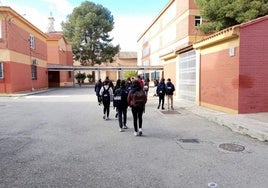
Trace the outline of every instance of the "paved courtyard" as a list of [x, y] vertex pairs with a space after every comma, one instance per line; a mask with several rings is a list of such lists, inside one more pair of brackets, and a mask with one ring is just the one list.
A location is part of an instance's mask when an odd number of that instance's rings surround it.
[[114, 116], [116, 111], [111, 107], [111, 120], [105, 122], [102, 118], [102, 106], [98, 106], [93, 88], [83, 87], [81, 88], [67, 88], [57, 89], [38, 94], [18, 97], [0, 97], [0, 187], [6, 188], [11, 187], [21, 187], [25, 188], [34, 187], [118, 187], [189, 188], [197, 188], [208, 187], [208, 183], [215, 182], [222, 188], [237, 187], [250, 188], [255, 187], [266, 188], [268, 184], [267, 174], [268, 164], [267, 158], [268, 154], [267, 143], [233, 132], [229, 129], [209, 121], [186, 110], [178, 104], [174, 112], [163, 111], [157, 110], [157, 99], [150, 94], [144, 117], [144, 136], [134, 138], [131, 111], [128, 111], [128, 123], [129, 129], [124, 132], [119, 132], [118, 121]]

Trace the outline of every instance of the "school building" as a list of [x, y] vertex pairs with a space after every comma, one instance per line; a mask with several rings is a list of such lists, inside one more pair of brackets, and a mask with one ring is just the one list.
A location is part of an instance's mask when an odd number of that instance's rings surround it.
[[66, 41], [60, 33], [48, 34], [42, 32], [10, 7], [2, 6], [0, 8], [0, 93], [15, 93], [27, 91], [46, 89], [50, 86], [57, 86], [70, 84], [73, 79], [73, 76], [71, 72], [54, 72], [50, 73], [47, 68], [48, 64], [60, 65], [58, 64], [67, 65], [73, 65], [71, 44]]
[[198, 89], [196, 74], [198, 70], [196, 63], [196, 52], [189, 46], [203, 38], [204, 34], [198, 30], [198, 24], [202, 22], [199, 11], [193, 0], [170, 0], [169, 2], [162, 10], [138, 39], [138, 65], [143, 66], [163, 66], [163, 71], [151, 71], [145, 72], [145, 77], [149, 77], [151, 80], [165, 78], [170, 78], [176, 88], [175, 95], [177, 98], [181, 98], [193, 101], [196, 101], [196, 93]]
[[186, 99], [200, 105], [229, 113], [245, 113], [268, 112], [268, 58], [267, 54], [268, 46], [268, 39], [266, 29], [268, 26], [268, 18], [267, 16], [242, 24], [229, 28], [209, 36], [206, 36], [199, 31], [197, 26], [202, 23], [202, 19], [196, 6], [193, 0], [171, 0], [167, 4], [138, 39], [138, 65], [143, 66], [151, 66], [156, 65], [163, 66], [163, 71], [157, 71], [157, 73], [150, 71], [144, 74], [152, 79], [171, 78], [176, 88], [175, 98], [180, 99]]
[[268, 112], [268, 38], [268, 34], [266, 31], [268, 27], [268, 16], [264, 16], [248, 22], [228, 28], [212, 35], [194, 44], [193, 46], [197, 53], [197, 60], [200, 68], [199, 83], [200, 87], [199, 100], [200, 105], [215, 109], [229, 113], [245, 113]]

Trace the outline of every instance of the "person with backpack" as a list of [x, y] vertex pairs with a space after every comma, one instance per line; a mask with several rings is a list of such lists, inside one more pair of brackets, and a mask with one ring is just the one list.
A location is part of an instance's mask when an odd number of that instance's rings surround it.
[[[137, 80], [133, 82], [132, 90], [129, 92], [128, 97], [128, 104], [130, 105], [133, 117], [134, 131], [134, 135], [136, 136], [140, 136], [143, 134], [142, 131], [142, 125], [143, 121], [142, 117], [145, 109], [145, 105], [147, 101], [147, 96], [143, 90], [139, 82]], [[138, 128], [139, 125], [139, 130]]]
[[111, 87], [109, 85], [109, 80], [105, 80], [104, 82], [104, 86], [102, 87], [100, 91], [100, 95], [102, 96], [103, 110], [103, 119], [108, 120], [109, 120], [110, 107], [110, 103], [112, 95], [113, 95], [113, 91]]
[[161, 104], [162, 104], [162, 110], [166, 109], [164, 107], [164, 103], [166, 91], [165, 79], [163, 77], [157, 87], [157, 90], [156, 91], [159, 98], [159, 103], [157, 108], [159, 109]]
[[97, 83], [95, 85], [95, 91], [97, 98], [98, 104], [101, 105], [102, 99], [101, 100], [100, 90], [102, 86], [102, 82], [100, 78]]
[[172, 83], [170, 78], [168, 78], [167, 81], [166, 85], [166, 89], [167, 103], [168, 109], [170, 109], [170, 106], [172, 110], [174, 110], [173, 105], [173, 94], [175, 90], [175, 88], [173, 84], [174, 83]]
[[[116, 82], [116, 84], [113, 89], [113, 94], [115, 94], [115, 91], [121, 87], [121, 79], [118, 79]], [[116, 118], [118, 117], [118, 111], [117, 107], [114, 106], [114, 107], [116, 111], [115, 119]]]
[[127, 113], [128, 103], [127, 99], [128, 97], [128, 93], [129, 93], [126, 87], [126, 81], [124, 80], [122, 80], [120, 84], [120, 88], [116, 89], [114, 93], [113, 104], [113, 106], [117, 108], [118, 117], [119, 125], [119, 131], [122, 132], [124, 128], [125, 129], [128, 129], [127, 124], [126, 126], [127, 120]]
[[144, 85], [143, 89], [147, 96], [148, 96], [149, 89], [149, 85], [150, 81], [149, 78], [147, 78], [144, 83]]

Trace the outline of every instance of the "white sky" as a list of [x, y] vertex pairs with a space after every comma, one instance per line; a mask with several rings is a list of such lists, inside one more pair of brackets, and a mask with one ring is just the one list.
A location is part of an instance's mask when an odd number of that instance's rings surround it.
[[[134, 0], [129, 1], [123, 0], [92, 0], [93, 3], [101, 4], [109, 10], [110, 10], [114, 18], [115, 25], [111, 35], [114, 38], [113, 43], [115, 45], [120, 44], [121, 51], [137, 51], [137, 41], [139, 37], [145, 30], [153, 20], [169, 1], [169, 0]], [[9, 6], [24, 17], [43, 32], [47, 32], [48, 22], [48, 18], [51, 12], [55, 20], [54, 26], [56, 31], [61, 31], [61, 27], [60, 23], [65, 20], [67, 15], [72, 13], [73, 8], [78, 6], [84, 1], [80, 0], [13, 0], [0, 0], [0, 5]]]

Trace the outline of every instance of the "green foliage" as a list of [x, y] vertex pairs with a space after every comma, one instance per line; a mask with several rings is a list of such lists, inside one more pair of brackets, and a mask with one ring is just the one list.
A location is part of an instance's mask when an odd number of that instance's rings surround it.
[[72, 14], [68, 15], [66, 22], [62, 22], [62, 27], [64, 35], [68, 41], [72, 42], [73, 51], [74, 55], [74, 59], [78, 61], [83, 65], [89, 65], [100, 64], [103, 62], [112, 62], [114, 56], [118, 53], [120, 49], [119, 45], [115, 46], [115, 47], [111, 44], [112, 38], [110, 38], [109, 32], [111, 32], [114, 26], [114, 19], [109, 10], [105, 8], [101, 5], [93, 3], [94, 2], [84, 1], [81, 5], [73, 10]]
[[200, 30], [206, 33], [215, 31], [219, 31], [234, 25], [249, 21], [251, 20], [268, 14], [268, 0], [195, 0], [196, 5], [199, 7], [201, 16], [206, 22], [200, 25]]
[[84, 83], [84, 81], [86, 78], [86, 73], [82, 73], [78, 72], [75, 76], [75, 77], [79, 84], [80, 83]]
[[90, 83], [94, 82], [95, 78], [94, 79], [94, 75], [90, 74], [87, 74], [87, 76], [89, 83]]
[[125, 79], [133, 77], [137, 77], [138, 73], [137, 71], [126, 71], [125, 73], [124, 71], [123, 78], [124, 79]]

